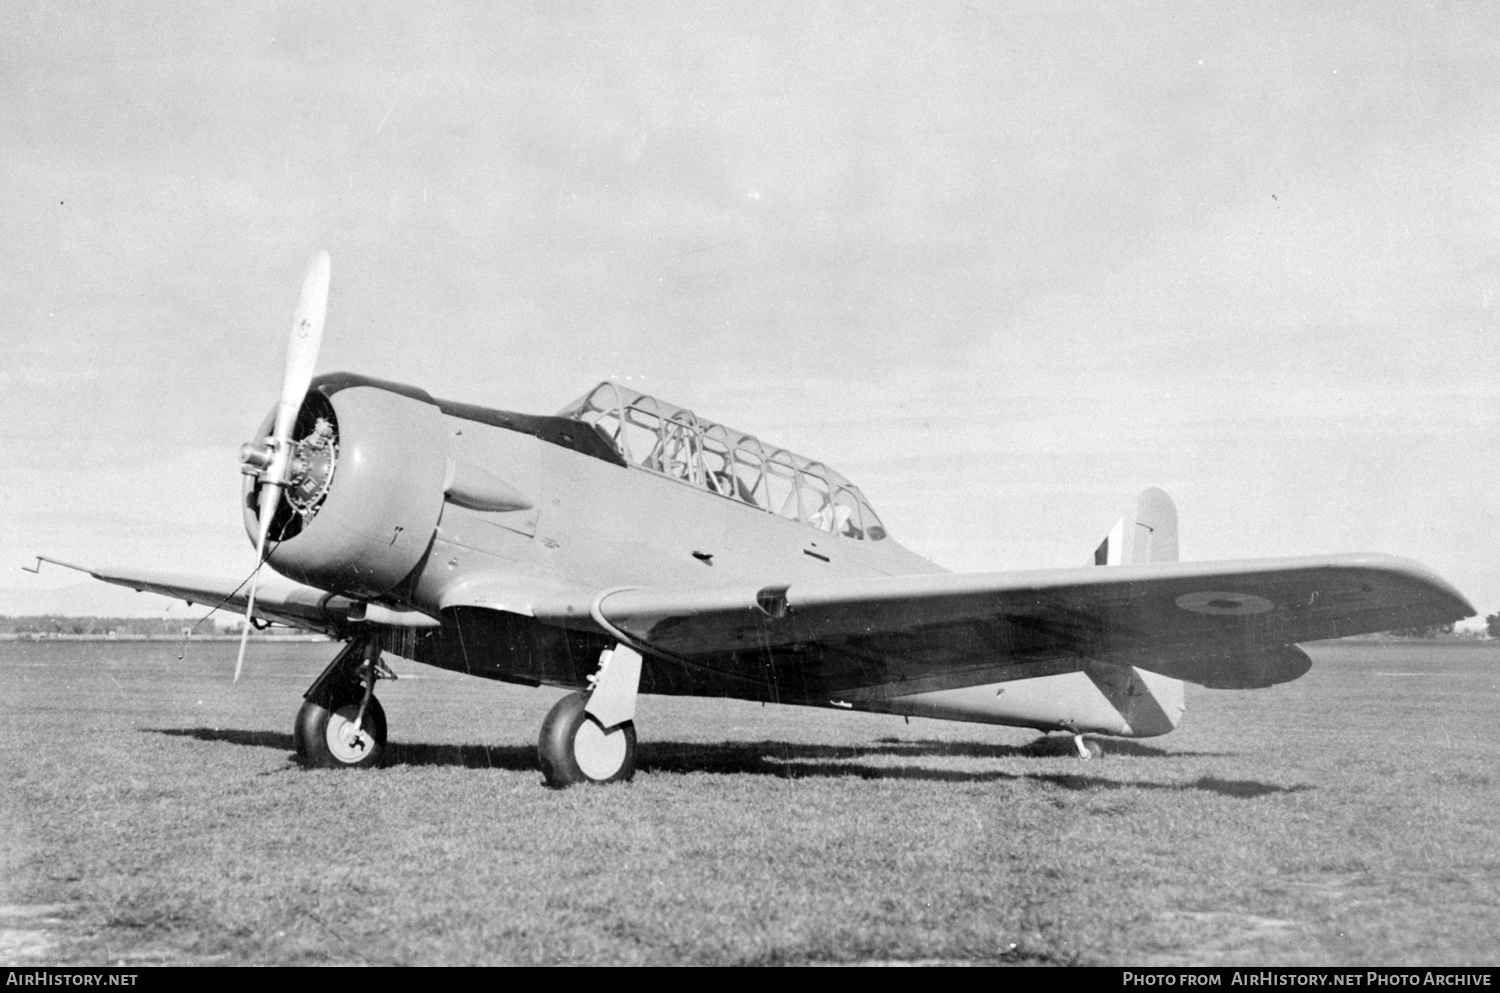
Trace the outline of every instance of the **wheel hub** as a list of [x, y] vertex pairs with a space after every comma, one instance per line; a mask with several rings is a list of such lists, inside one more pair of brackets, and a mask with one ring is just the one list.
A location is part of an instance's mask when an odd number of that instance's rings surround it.
[[330, 751], [339, 761], [349, 764], [357, 763], [368, 755], [374, 744], [373, 738], [363, 729], [357, 729], [353, 719], [358, 713], [358, 707], [350, 704], [330, 716], [327, 731], [327, 740]]

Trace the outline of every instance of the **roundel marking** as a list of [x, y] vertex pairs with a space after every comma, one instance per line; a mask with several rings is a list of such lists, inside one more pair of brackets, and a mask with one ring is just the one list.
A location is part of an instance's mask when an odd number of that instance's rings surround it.
[[1247, 616], [1271, 611], [1275, 605], [1272, 601], [1250, 594], [1220, 591], [1205, 591], [1181, 595], [1175, 601], [1179, 607], [1190, 612], [1219, 616]]

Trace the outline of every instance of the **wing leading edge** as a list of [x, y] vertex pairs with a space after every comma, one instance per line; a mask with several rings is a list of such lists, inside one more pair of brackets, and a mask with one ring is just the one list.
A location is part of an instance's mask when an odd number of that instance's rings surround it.
[[[259, 620], [341, 636], [351, 621], [378, 620], [383, 623], [429, 626], [437, 623], [421, 614], [386, 610], [301, 584], [274, 581], [262, 587], [255, 598], [254, 613]], [[245, 610], [248, 596], [248, 583], [186, 574], [130, 569], [96, 569], [41, 556], [39, 560], [86, 573], [101, 581], [206, 606]]]
[[797, 683], [786, 687], [786, 699], [870, 699], [1076, 670], [1091, 661], [1146, 670], [1216, 688], [1254, 688], [1295, 679], [1311, 664], [1296, 644], [1392, 629], [1447, 623], [1473, 614], [1473, 608], [1453, 587], [1418, 563], [1382, 554], [1331, 557], [1149, 565], [956, 575], [946, 574], [709, 590], [620, 590], [603, 593], [587, 611], [574, 602], [538, 603], [537, 619], [572, 627], [591, 614], [656, 652], [737, 677], [774, 670]]

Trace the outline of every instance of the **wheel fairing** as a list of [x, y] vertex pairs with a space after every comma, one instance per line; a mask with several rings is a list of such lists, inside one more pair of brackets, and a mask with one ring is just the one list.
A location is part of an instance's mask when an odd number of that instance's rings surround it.
[[574, 758], [584, 775], [592, 781], [606, 781], [617, 775], [624, 766], [627, 758], [627, 746], [625, 732], [620, 727], [608, 732], [593, 718], [589, 717], [579, 723], [573, 739]]

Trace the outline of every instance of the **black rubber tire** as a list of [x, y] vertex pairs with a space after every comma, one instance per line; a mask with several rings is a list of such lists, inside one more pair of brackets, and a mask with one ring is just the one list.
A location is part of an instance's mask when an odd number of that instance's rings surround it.
[[306, 766], [318, 768], [370, 768], [378, 765], [384, 753], [387, 739], [387, 719], [377, 698], [372, 697], [358, 739], [347, 733], [359, 711], [360, 697], [334, 699], [328, 706], [311, 700], [305, 701], [297, 715], [294, 727], [294, 738], [297, 754]]
[[[583, 783], [601, 784], [628, 781], [635, 773], [637, 741], [633, 722], [628, 722], [607, 731], [585, 709], [588, 698], [586, 693], [576, 692], [563, 697], [552, 707], [542, 725], [538, 742], [538, 758], [546, 783], [558, 788]], [[585, 749], [580, 763], [580, 744]]]

